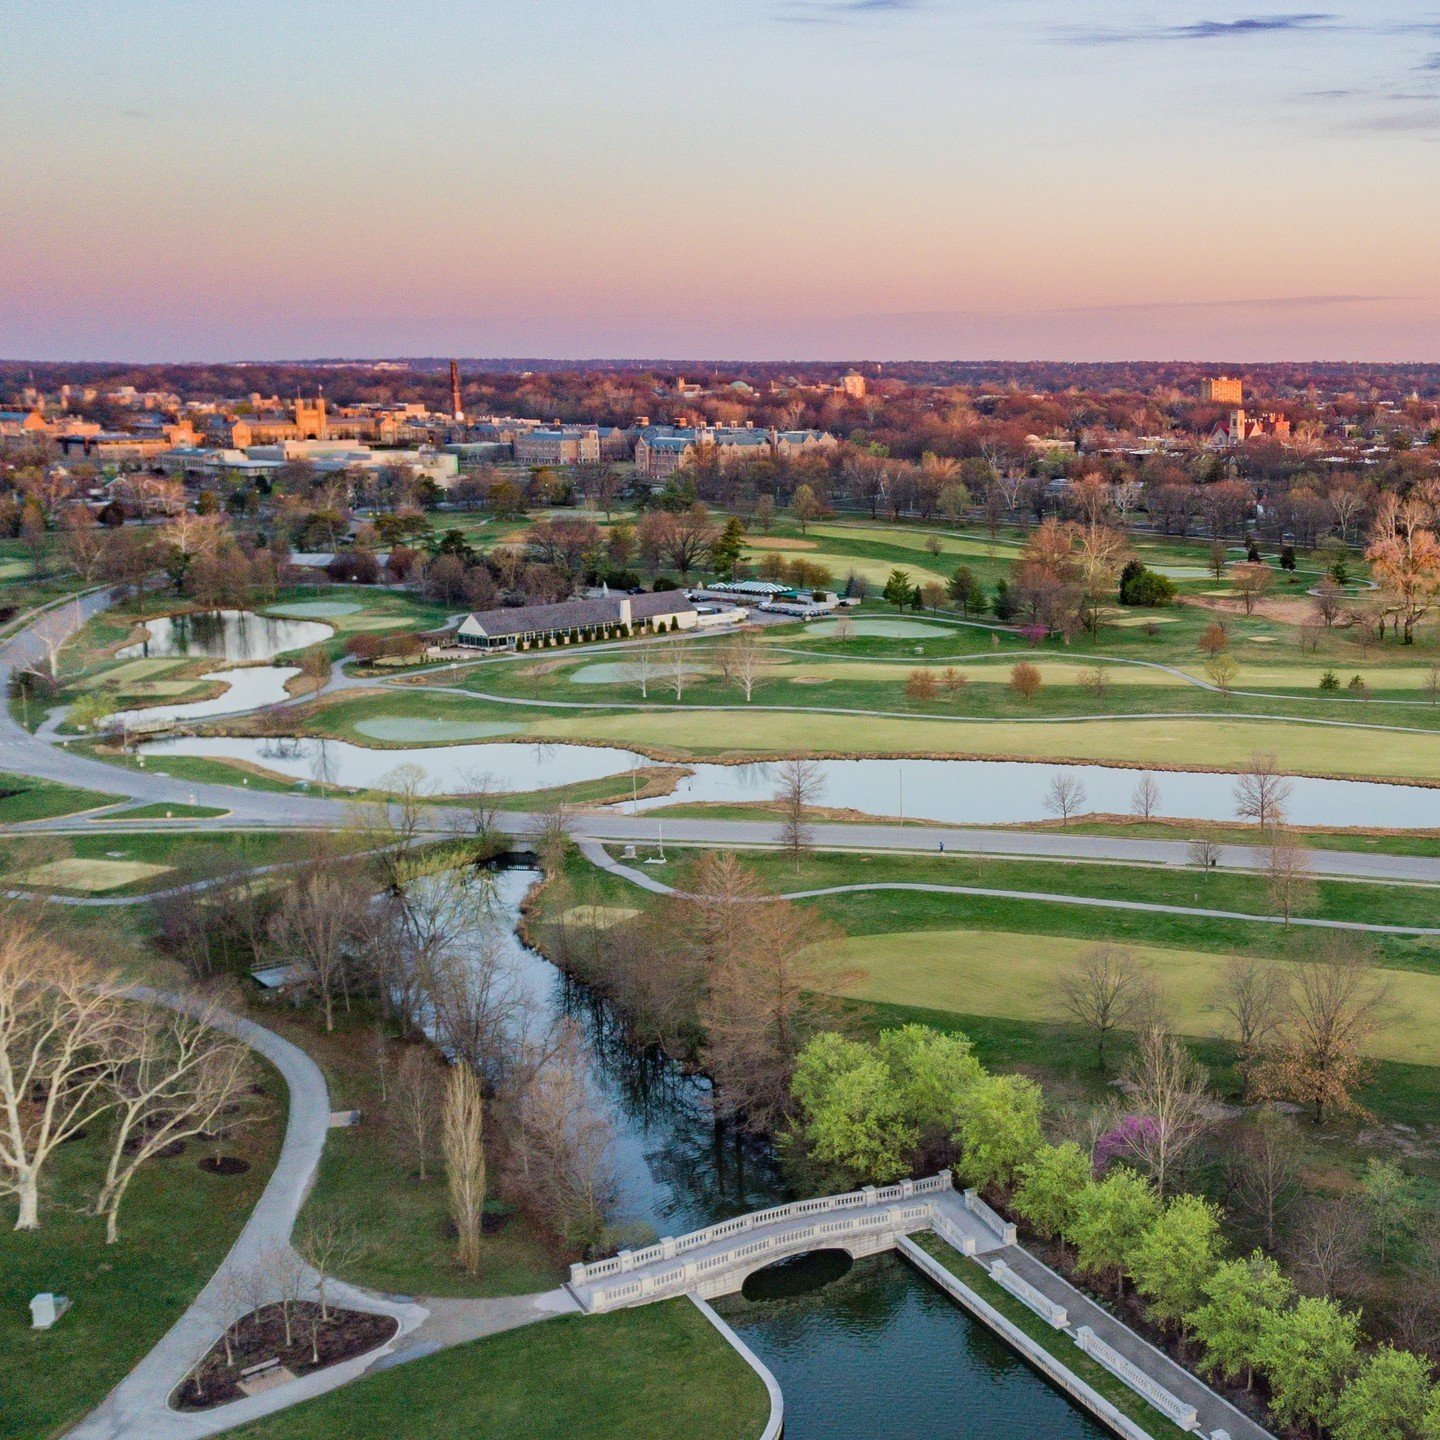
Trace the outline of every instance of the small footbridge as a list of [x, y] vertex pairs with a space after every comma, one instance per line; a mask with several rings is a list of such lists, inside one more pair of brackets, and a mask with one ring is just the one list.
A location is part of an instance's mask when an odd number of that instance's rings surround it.
[[931, 1228], [964, 1254], [982, 1254], [1014, 1244], [1015, 1232], [972, 1191], [956, 1193], [949, 1171], [939, 1175], [882, 1188], [870, 1187], [834, 1196], [816, 1198], [753, 1212], [680, 1237], [666, 1237], [654, 1245], [591, 1264], [573, 1264], [567, 1288], [583, 1310], [593, 1314], [690, 1293], [708, 1299], [738, 1291], [748, 1275], [776, 1261], [818, 1249], [842, 1249], [857, 1258], [894, 1248], [902, 1237]]

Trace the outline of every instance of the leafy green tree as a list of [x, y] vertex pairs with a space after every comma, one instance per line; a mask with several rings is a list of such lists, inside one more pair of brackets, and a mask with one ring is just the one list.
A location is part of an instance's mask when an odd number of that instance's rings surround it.
[[1020, 1165], [1042, 1145], [1041, 1119], [1043, 1096], [1039, 1086], [1026, 1077], [1015, 1075], [988, 1075], [973, 1084], [959, 1096], [960, 1125], [954, 1137], [962, 1152], [956, 1171], [965, 1184], [983, 1188], [995, 1185], [1009, 1187]]
[[916, 1145], [930, 1152], [937, 1162], [941, 1161], [959, 1121], [961, 1100], [986, 1074], [973, 1055], [970, 1039], [959, 1032], [945, 1033], [917, 1023], [879, 1033], [875, 1047], [889, 1074], [899, 1112], [914, 1135]]
[[1082, 1272], [1092, 1275], [1114, 1274], [1121, 1290], [1127, 1264], [1147, 1229], [1153, 1224], [1160, 1211], [1160, 1203], [1149, 1183], [1129, 1168], [1114, 1167], [1103, 1181], [1092, 1182], [1076, 1196], [1073, 1213], [1064, 1236], [1075, 1246], [1077, 1265]]
[[1214, 1272], [1219, 1261], [1220, 1239], [1220, 1210], [1212, 1203], [1191, 1193], [1174, 1196], [1140, 1238], [1128, 1266], [1137, 1290], [1147, 1299], [1150, 1316], [1163, 1325], [1177, 1323], [1201, 1301], [1203, 1284]]
[[823, 1163], [835, 1166], [854, 1179], [886, 1183], [905, 1175], [918, 1133], [905, 1122], [890, 1069], [874, 1047], [831, 1032], [823, 1032], [810, 1040], [798, 1056], [791, 1090], [799, 1108], [798, 1129], [812, 1154]]
[[1355, 1366], [1360, 1334], [1358, 1314], [1344, 1311], [1330, 1299], [1303, 1297], [1292, 1309], [1266, 1312], [1255, 1354], [1256, 1366], [1270, 1381], [1272, 1413], [1283, 1426], [1320, 1427], [1330, 1425], [1335, 1415], [1339, 1389]]
[[1381, 1346], [1345, 1387], [1335, 1406], [1332, 1428], [1334, 1440], [1416, 1440], [1425, 1435], [1427, 1405], [1431, 1403], [1431, 1387], [1427, 1363], [1415, 1354], [1386, 1345]]
[[1076, 1143], [1066, 1142], [1058, 1146], [1042, 1145], [1019, 1167], [1019, 1181], [1011, 1206], [1038, 1234], [1047, 1239], [1063, 1233], [1070, 1223], [1077, 1197], [1092, 1180], [1091, 1163]]
[[891, 572], [882, 591], [882, 598], [902, 610], [911, 602], [915, 589], [910, 580], [908, 572], [897, 568]]
[[1184, 1317], [1187, 1325], [1204, 1349], [1200, 1367], [1206, 1373], [1233, 1381], [1244, 1375], [1247, 1390], [1252, 1385], [1256, 1358], [1268, 1314], [1286, 1309], [1294, 1297], [1294, 1287], [1275, 1261], [1257, 1248], [1249, 1257], [1221, 1263], [1200, 1285], [1202, 1300]]
[[1386, 1262], [1394, 1245], [1405, 1238], [1412, 1230], [1419, 1205], [1414, 1182], [1394, 1161], [1372, 1158], [1367, 1163], [1361, 1182], [1361, 1193], [1371, 1232], [1382, 1265]]

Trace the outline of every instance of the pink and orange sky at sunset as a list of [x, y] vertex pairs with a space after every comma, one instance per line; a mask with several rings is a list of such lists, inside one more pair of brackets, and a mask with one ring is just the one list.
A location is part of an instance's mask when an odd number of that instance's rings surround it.
[[1440, 359], [1440, 12], [1408, 0], [1322, 11], [1044, 0], [473, 0], [469, 3], [187, 0], [10, 0], [0, 82], [5, 142], [0, 207], [0, 355], [10, 358], [206, 359], [415, 354], [648, 357]]

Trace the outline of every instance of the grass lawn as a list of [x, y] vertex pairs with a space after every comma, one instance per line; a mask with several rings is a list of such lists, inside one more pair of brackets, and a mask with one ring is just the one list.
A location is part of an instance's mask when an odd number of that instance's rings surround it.
[[18, 775], [0, 774], [0, 824], [12, 824], [67, 815], [118, 802], [123, 798]]
[[[305, 1049], [325, 1071], [333, 1108], [360, 1110], [361, 1125], [330, 1132], [309, 1207], [340, 1214], [352, 1222], [367, 1248], [356, 1264], [347, 1267], [346, 1277], [388, 1292], [442, 1296], [493, 1296], [545, 1290], [560, 1284], [568, 1274], [568, 1258], [558, 1256], [521, 1218], [495, 1202], [487, 1207], [494, 1217], [508, 1216], [502, 1229], [483, 1238], [481, 1273], [469, 1277], [454, 1263], [454, 1241], [447, 1232], [448, 1209], [443, 1171], [437, 1157], [422, 1183], [411, 1164], [401, 1158], [387, 1130], [374, 1051], [375, 1029], [369, 1007], [358, 1006], [352, 1015], [338, 1014], [336, 1031], [330, 1034], [279, 1007], [265, 1007], [256, 1017]], [[401, 1051], [390, 1045], [391, 1077]]]
[[253, 1425], [228, 1432], [238, 1440], [511, 1440], [651, 1440], [655, 1436], [690, 1440], [756, 1440], [768, 1416], [768, 1397], [760, 1379], [688, 1300], [675, 1300], [593, 1317], [563, 1317], [505, 1333], [402, 1365]]
[[227, 810], [211, 806], [156, 802], [135, 807], [111, 818], [127, 822], [171, 819], [182, 820], [218, 818], [231, 813]]
[[1156, 1440], [1180, 1440], [1187, 1434], [1163, 1416], [1111, 1373], [1080, 1350], [1067, 1334], [1056, 1330], [992, 1280], [978, 1261], [961, 1256], [951, 1247], [928, 1232], [914, 1237], [916, 1244], [1017, 1327]]
[[[986, 930], [956, 929], [853, 936], [826, 950], [825, 965], [836, 976], [835, 991], [844, 996], [905, 1006], [1045, 1022], [1064, 1019], [1055, 993], [1056, 973], [1093, 944], [1095, 940]], [[1222, 974], [1223, 956], [1214, 952], [1136, 945], [1181, 1033], [1197, 1036], [1218, 1033], [1225, 1025], [1210, 998]], [[1440, 1063], [1440, 976], [1392, 970], [1385, 975], [1392, 992], [1390, 1019], [1368, 1048], [1375, 1057], [1431, 1065]]]
[[[225, 1143], [222, 1153], [242, 1155], [253, 1167], [241, 1176], [221, 1177], [199, 1170], [196, 1162], [219, 1147], [192, 1143], [178, 1158], [154, 1161], [138, 1174], [120, 1215], [120, 1241], [106, 1247], [102, 1221], [84, 1213], [84, 1202], [93, 1195], [108, 1158], [103, 1124], [61, 1150], [37, 1232], [14, 1233], [9, 1202], [0, 1215], [0, 1436], [5, 1440], [40, 1440], [61, 1433], [101, 1399], [155, 1343], [214, 1272], [251, 1211], [274, 1162], [286, 1104], [284, 1082], [267, 1067], [260, 1076], [267, 1092], [268, 1118]], [[30, 1330], [28, 1300], [44, 1289], [68, 1295], [74, 1304], [50, 1332]]]

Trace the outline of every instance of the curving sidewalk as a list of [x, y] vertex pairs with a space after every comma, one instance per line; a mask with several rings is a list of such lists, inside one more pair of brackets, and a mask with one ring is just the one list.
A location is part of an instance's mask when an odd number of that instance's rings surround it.
[[[396, 1336], [381, 1349], [267, 1392], [203, 1413], [182, 1413], [169, 1408], [169, 1396], [223, 1334], [214, 1276], [163, 1338], [85, 1419], [68, 1432], [72, 1440], [196, 1440], [330, 1390], [363, 1373], [421, 1325], [429, 1312], [416, 1302], [383, 1297], [337, 1281], [330, 1282], [328, 1292], [340, 1305], [394, 1316], [399, 1326]], [[305, 1052], [273, 1032], [233, 1014], [220, 1012], [213, 1021], [275, 1065], [287, 1083], [290, 1101], [284, 1141], [271, 1178], [221, 1268], [250, 1271], [273, 1246], [288, 1246], [296, 1219], [313, 1182], [330, 1123], [329, 1092], [322, 1072]], [[136, 986], [129, 996], [191, 1014], [209, 1010], [201, 1002], [179, 995]]]
[[[1242, 912], [1102, 897], [923, 882], [860, 882], [785, 892], [770, 898], [795, 901], [842, 894], [897, 891], [1039, 902], [1080, 907], [1148, 913], [1394, 935], [1425, 937], [1440, 936], [1440, 927], [1424, 927], [1326, 919]], [[644, 872], [614, 859], [597, 840], [580, 840], [577, 848], [594, 866], [652, 893], [667, 895], [686, 894]]]

